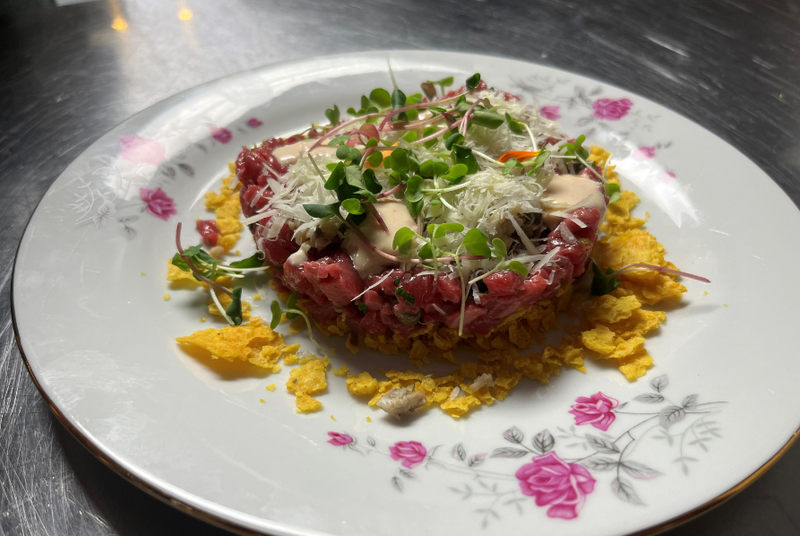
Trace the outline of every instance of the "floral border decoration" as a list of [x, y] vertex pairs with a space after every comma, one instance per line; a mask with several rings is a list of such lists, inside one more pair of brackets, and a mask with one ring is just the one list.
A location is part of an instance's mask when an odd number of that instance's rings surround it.
[[[537, 507], [547, 507], [546, 514], [549, 518], [576, 519], [595, 488], [610, 491], [617, 499], [633, 505], [645, 505], [639, 494], [637, 481], [651, 480], [663, 475], [672, 464], [679, 464], [684, 475], [689, 476], [691, 464], [699, 462], [698, 454], [709, 451], [708, 444], [721, 436], [718, 423], [710, 418], [720, 412], [725, 401], [698, 403], [698, 394], [690, 394], [677, 403], [663, 394], [669, 384], [667, 375], [661, 375], [649, 382], [650, 390], [623, 403], [600, 392], [587, 397], [578, 397], [568, 411], [573, 416], [574, 424], [566, 428], [559, 426], [555, 437], [547, 428], [535, 434], [527, 444], [524, 432], [515, 425], [502, 433], [502, 438], [513, 446], [499, 446], [490, 451], [470, 454], [463, 442], [449, 448], [451, 461], [436, 455], [444, 450], [440, 444], [429, 449], [420, 441], [404, 440], [385, 446], [367, 435], [365, 447], [359, 446], [356, 436], [341, 432], [328, 432], [328, 444], [367, 455], [379, 453], [401, 463], [390, 483], [400, 493], [408, 483], [420, 477], [417, 467], [434, 468], [458, 475], [466, 481], [459, 486], [448, 486], [452, 492], [478, 505], [473, 511], [482, 517], [482, 527], [487, 528], [492, 520], [500, 520], [503, 509], [514, 508], [522, 515], [524, 506], [532, 500]], [[677, 455], [668, 466], [654, 468], [634, 458], [634, 447], [649, 445], [651, 441], [664, 442], [669, 450]], [[488, 470], [494, 459], [525, 458], [532, 457], [512, 473]], [[619, 418], [634, 422], [623, 430], [617, 425], [617, 434], [606, 433]], [[579, 430], [579, 426], [591, 426], [598, 431], [591, 433]], [[627, 409], [632, 402], [636, 411]], [[605, 486], [596, 488], [599, 481]]]

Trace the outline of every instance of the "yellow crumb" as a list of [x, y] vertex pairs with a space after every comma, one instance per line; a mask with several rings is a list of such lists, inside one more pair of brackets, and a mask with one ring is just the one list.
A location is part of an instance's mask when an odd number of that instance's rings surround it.
[[333, 369], [332, 371], [334, 375], [338, 376], [343, 377], [347, 376], [348, 372], [349, 369], [348, 369], [347, 365], [343, 365], [338, 369]]
[[704, 291], [704, 295], [708, 295], [710, 293], [708, 291]]
[[267, 391], [274, 391], [276, 387], [277, 386], [273, 383], [274, 384], [270, 384], [265, 387]]
[[297, 352], [300, 345], [285, 345], [282, 335], [272, 331], [269, 327], [262, 324], [260, 318], [254, 317], [249, 323], [238, 326], [227, 326], [220, 329], [211, 328], [195, 332], [190, 336], [176, 338], [177, 342], [198, 347], [208, 351], [212, 359], [221, 358], [231, 362], [238, 360], [245, 361], [274, 373], [280, 371], [281, 367], [278, 361], [286, 356]]
[[260, 295], [261, 294], [256, 294], [253, 296], [253, 300], [256, 301], [260, 301], [262, 299]]
[[237, 255], [241, 255], [241, 253], [239, 249], [237, 249], [236, 251], [235, 249], [235, 254]]
[[170, 295], [169, 293], [165, 293], [163, 296], [164, 301], [169, 301], [170, 299]]
[[263, 399], [259, 399], [260, 404], [261, 403], [265, 403], [265, 399], [261, 398]]
[[146, 276], [147, 274], [143, 271], [139, 273], [143, 276]]
[[723, 307], [728, 307], [728, 304], [726, 303], [722, 304], [725, 306]]
[[371, 417], [367, 416], [366, 419], [367, 422], [372, 422], [372, 421]]
[[206, 318], [202, 317], [200, 318], [200, 322], [206, 322]]
[[331, 420], [336, 421], [335, 417], [332, 415], [330, 416]]
[[288, 390], [295, 393], [296, 397], [297, 412], [307, 412], [314, 411], [322, 407], [321, 403], [308, 395], [320, 394], [327, 388], [326, 369], [329, 365], [329, 361], [327, 357], [321, 359], [311, 356], [311, 360], [296, 369], [291, 370], [289, 381], [285, 384]]

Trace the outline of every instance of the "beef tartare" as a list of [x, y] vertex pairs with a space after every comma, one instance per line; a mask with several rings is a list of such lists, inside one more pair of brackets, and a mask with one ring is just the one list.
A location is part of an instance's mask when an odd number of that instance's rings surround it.
[[298, 293], [300, 305], [322, 326], [344, 321], [354, 333], [409, 336], [425, 325], [446, 326], [462, 334], [487, 334], [514, 313], [557, 295], [558, 290], [584, 273], [606, 209], [603, 170], [587, 160], [589, 152], [582, 147], [583, 136], [573, 139], [559, 132], [559, 125], [546, 119], [514, 95], [488, 87], [476, 74], [461, 89], [437, 95], [432, 83], [422, 85], [425, 94], [410, 95], [378, 89], [361, 98], [361, 110], [348, 109], [352, 119], [341, 121], [336, 105], [325, 113], [331, 123], [288, 138], [272, 138], [253, 148], [244, 148], [236, 161], [236, 176], [241, 185], [241, 205], [259, 251], [274, 271], [277, 288]]

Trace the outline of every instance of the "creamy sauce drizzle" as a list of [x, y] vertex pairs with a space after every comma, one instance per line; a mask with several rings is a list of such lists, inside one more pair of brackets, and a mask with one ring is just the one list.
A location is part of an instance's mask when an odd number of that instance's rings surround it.
[[550, 230], [555, 229], [563, 219], [563, 215], [556, 215], [577, 204], [580, 206], [597, 208], [601, 214], [601, 222], [606, 210], [605, 196], [599, 183], [592, 179], [577, 175], [555, 175], [545, 190], [541, 202], [544, 223]]
[[[317, 141], [314, 139], [308, 139], [286, 146], [277, 148], [272, 151], [273, 156], [285, 165], [293, 165], [301, 158], [308, 154], [308, 149]], [[322, 145], [313, 150], [313, 156], [335, 156], [336, 152], [336, 148]]]
[[[371, 213], [358, 228], [370, 242], [380, 250], [395, 255], [399, 254], [391, 248], [394, 236], [401, 227], [408, 227], [418, 233], [416, 221], [411, 218], [405, 203], [397, 201], [380, 202], [373, 205], [386, 224], [389, 232], [385, 232]], [[356, 237], [350, 236], [345, 240], [344, 248], [351, 255], [355, 267], [362, 278], [380, 272], [383, 267], [397, 265], [397, 263], [376, 253]]]

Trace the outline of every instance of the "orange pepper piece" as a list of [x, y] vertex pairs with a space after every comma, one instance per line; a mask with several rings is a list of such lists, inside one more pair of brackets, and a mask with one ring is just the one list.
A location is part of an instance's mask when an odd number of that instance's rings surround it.
[[508, 161], [509, 159], [514, 158], [519, 162], [521, 162], [535, 157], [540, 153], [537, 151], [510, 151], [501, 155], [498, 159], [499, 162], [504, 163]]

